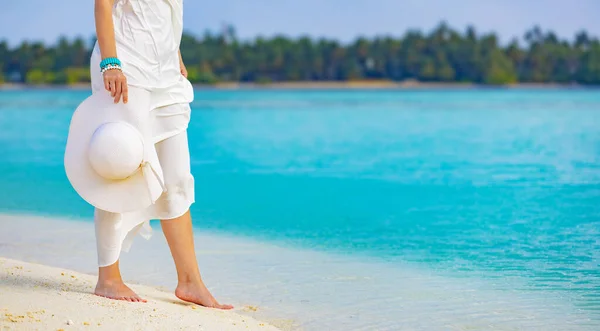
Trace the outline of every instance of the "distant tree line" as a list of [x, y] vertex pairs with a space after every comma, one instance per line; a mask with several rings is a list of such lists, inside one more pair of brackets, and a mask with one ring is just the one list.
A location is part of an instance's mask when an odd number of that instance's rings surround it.
[[[532, 83], [600, 84], [600, 41], [583, 31], [577, 34], [573, 40], [560, 40], [554, 32], [545, 32], [536, 27], [525, 33], [523, 43], [516, 40], [501, 46], [495, 33], [479, 34], [471, 26], [463, 33], [450, 28], [446, 23], [442, 23], [427, 35], [417, 30], [407, 32], [402, 38], [378, 37], [370, 39], [359, 38], [347, 45], [331, 39], [291, 38], [280, 36], [242, 41], [237, 38], [233, 28], [228, 28], [220, 33], [206, 33], [200, 38], [184, 33], [181, 47], [182, 55], [187, 66], [190, 80], [195, 83], [244, 82], [264, 83], [286, 81], [415, 80], [423, 82], [463, 82], [499, 85], [521, 82]], [[24, 42], [11, 49], [6, 42], [0, 42], [0, 81], [36, 84], [71, 84], [89, 82], [89, 60], [92, 43], [86, 43], [81, 37], [72, 41], [62, 37], [54, 46], [48, 46], [38, 42]]]

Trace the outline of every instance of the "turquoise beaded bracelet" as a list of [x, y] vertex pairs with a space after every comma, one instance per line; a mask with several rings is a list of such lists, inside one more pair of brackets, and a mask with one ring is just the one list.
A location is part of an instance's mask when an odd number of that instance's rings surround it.
[[121, 66], [121, 62], [118, 58], [112, 57], [111, 57], [103, 59], [100, 63], [100, 67], [101, 71], [105, 71], [106, 70], [103, 70], [109, 66], [118, 67], [120, 68], [122, 65]]

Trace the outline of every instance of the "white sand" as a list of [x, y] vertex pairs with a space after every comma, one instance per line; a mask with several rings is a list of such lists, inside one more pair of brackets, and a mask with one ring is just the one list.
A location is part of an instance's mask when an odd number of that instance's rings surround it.
[[92, 294], [96, 277], [67, 270], [2, 258], [0, 258], [0, 330], [86, 330], [90, 329], [103, 330], [256, 330], [266, 331], [278, 329], [270, 325], [236, 313], [209, 309], [181, 301], [172, 294], [147, 286], [135, 285], [131, 286], [138, 294], [147, 299], [149, 303], [131, 303], [101, 298]]

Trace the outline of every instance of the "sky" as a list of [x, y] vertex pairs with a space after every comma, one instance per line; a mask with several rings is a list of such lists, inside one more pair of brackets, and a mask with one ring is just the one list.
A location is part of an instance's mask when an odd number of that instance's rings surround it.
[[[266, 36], [281, 34], [294, 37], [302, 35], [334, 38], [347, 43], [358, 36], [390, 35], [401, 36], [409, 29], [418, 29], [427, 32], [444, 20], [452, 27], [462, 30], [469, 24], [475, 26], [479, 32], [496, 32], [504, 43], [515, 37], [522, 37], [525, 31], [535, 25], [554, 31], [561, 37], [572, 38], [576, 32], [583, 29], [596, 36], [600, 36], [600, 1], [596, 0], [388, 0], [216, 0], [212, 1], [184, 0], [184, 27], [186, 31], [199, 35], [208, 30], [216, 31], [225, 23], [233, 25], [239, 37], [245, 39], [259, 35]], [[8, 40], [11, 45], [27, 40], [40, 40], [53, 43], [62, 35], [70, 37], [79, 36], [89, 39], [94, 35], [93, 0], [4, 0], [0, 14], [0, 40]]]

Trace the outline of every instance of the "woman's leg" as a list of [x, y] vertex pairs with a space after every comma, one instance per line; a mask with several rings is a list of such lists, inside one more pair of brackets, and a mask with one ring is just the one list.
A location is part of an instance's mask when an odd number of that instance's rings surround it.
[[[171, 251], [176, 267], [178, 278], [178, 284], [175, 294], [182, 300], [195, 303], [203, 306], [230, 310], [232, 306], [219, 304], [206, 287], [200, 275], [195, 252], [192, 224], [189, 208], [194, 199], [193, 178], [191, 174], [187, 132], [183, 131], [177, 135], [157, 143], [156, 147], [163, 171], [167, 191], [155, 205], [157, 213], [161, 219], [161, 225]], [[187, 104], [182, 107], [189, 107]]]
[[122, 216], [118, 214], [107, 212], [102, 210], [96, 209], [95, 214], [95, 223], [97, 244], [99, 269], [99, 275], [94, 294], [108, 298], [133, 302], [147, 302], [138, 296], [128, 287], [124, 283], [120, 274], [118, 258], [122, 247], [123, 237], [121, 232], [123, 227]]
[[[94, 214], [98, 255], [99, 275], [98, 282], [95, 290], [95, 294], [104, 297], [135, 302], [145, 302], [123, 283], [119, 268], [119, 258], [126, 232], [130, 231], [135, 224], [131, 224], [131, 220], [125, 220], [123, 215], [97, 209]], [[130, 102], [126, 104], [121, 104], [122, 109], [125, 119], [141, 129], [148, 127], [147, 119], [143, 116], [137, 116], [137, 112], [150, 108], [151, 96], [149, 90], [133, 87], [129, 87]], [[107, 93], [100, 87], [101, 91], [98, 90], [93, 93]], [[136, 223], [137, 216], [133, 218]]]
[[183, 216], [174, 219], [161, 221], [162, 228], [169, 245], [176, 267], [178, 278], [178, 285], [175, 292], [176, 296], [182, 300], [195, 303], [203, 306], [222, 309], [231, 309], [234, 307], [230, 305], [219, 304], [206, 287], [201, 277], [198, 266], [195, 252], [192, 225], [190, 213], [188, 210]]

